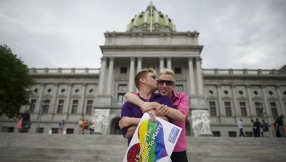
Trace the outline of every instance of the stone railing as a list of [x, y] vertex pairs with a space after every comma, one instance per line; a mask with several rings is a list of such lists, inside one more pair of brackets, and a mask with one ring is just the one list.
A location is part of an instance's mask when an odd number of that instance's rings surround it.
[[206, 75], [224, 76], [229, 76], [227, 75], [236, 76], [240, 75], [249, 76], [282, 76], [280, 75], [286, 76], [286, 71], [280, 71], [275, 69], [271, 70], [264, 70], [258, 69], [258, 70], [240, 69], [203, 69], [203, 74]]
[[112, 106], [121, 106], [127, 101], [122, 101], [112, 100], [111, 103]]
[[29, 73], [32, 74], [50, 74], [54, 75], [61, 74], [68, 74], [73, 75], [82, 74], [99, 74], [99, 72], [100, 68], [31, 68], [30, 70], [29, 68]]

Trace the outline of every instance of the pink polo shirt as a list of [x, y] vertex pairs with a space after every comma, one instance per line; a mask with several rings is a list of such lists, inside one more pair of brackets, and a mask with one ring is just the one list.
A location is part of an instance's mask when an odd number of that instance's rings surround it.
[[[186, 116], [186, 120], [187, 120], [189, 112], [189, 99], [187, 95], [183, 93], [179, 92], [174, 92], [173, 90], [173, 108], [174, 108], [180, 111]], [[184, 122], [180, 122], [175, 120], [173, 120], [173, 124], [183, 129], [178, 139], [177, 144], [176, 144], [174, 149], [173, 152], [177, 152], [186, 151], [187, 149], [186, 128], [185, 130], [185, 120]]]

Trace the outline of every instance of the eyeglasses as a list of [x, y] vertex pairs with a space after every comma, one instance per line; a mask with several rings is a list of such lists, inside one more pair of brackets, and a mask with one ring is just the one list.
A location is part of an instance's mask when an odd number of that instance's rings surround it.
[[149, 76], [156, 80], [157, 78], [157, 76], [153, 74], [154, 75]]
[[144, 77], [148, 77], [149, 76], [154, 79], [157, 80], [157, 76], [153, 74], [154, 75], [147, 75]]
[[158, 85], [162, 86], [162, 85], [166, 84], [166, 86], [173, 86], [174, 84], [174, 82], [169, 80], [166, 80], [158, 79]]

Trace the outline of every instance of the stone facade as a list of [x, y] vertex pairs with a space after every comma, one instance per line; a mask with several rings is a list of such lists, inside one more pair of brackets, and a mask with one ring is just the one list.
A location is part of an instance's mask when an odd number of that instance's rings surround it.
[[[189, 117], [186, 123], [187, 135], [193, 135], [191, 128], [191, 122], [192, 110], [208, 110], [210, 117], [210, 129], [215, 136], [238, 136], [237, 122], [240, 118], [244, 120], [246, 134], [250, 135], [249, 123], [251, 119], [259, 118], [263, 118], [269, 123], [273, 122], [273, 115], [277, 114], [286, 116], [286, 72], [281, 70], [272, 70], [222, 69], [202, 69], [201, 54], [203, 47], [198, 41], [199, 33], [196, 31], [178, 32], [170, 30], [158, 30], [165, 27], [157, 23], [150, 26], [146, 23], [136, 27], [132, 28], [132, 31], [120, 32], [105, 32], [105, 44], [100, 46], [102, 53], [101, 69], [65, 69], [39, 68], [30, 70], [30, 75], [36, 80], [37, 84], [30, 89], [32, 92], [30, 99], [34, 106], [22, 106], [21, 113], [28, 109], [32, 109], [31, 118], [33, 124], [28, 133], [35, 133], [36, 127], [38, 126], [39, 112], [43, 108], [45, 112], [41, 119], [41, 132], [46, 133], [51, 132], [55, 132], [58, 127], [58, 122], [65, 119], [66, 123], [65, 128], [67, 133], [79, 133], [78, 124], [78, 119], [86, 119], [96, 121], [96, 112], [108, 112], [104, 123], [98, 132], [104, 134], [121, 134], [118, 125], [122, 105], [125, 101], [123, 95], [127, 92], [136, 91], [134, 80], [136, 72], [143, 68], [150, 67], [155, 68], [158, 72], [165, 67], [174, 70], [176, 77], [176, 90], [188, 94], [191, 104]], [[0, 126], [3, 132], [12, 131], [17, 122], [3, 117], [0, 118]], [[42, 106], [42, 100], [46, 101]]]

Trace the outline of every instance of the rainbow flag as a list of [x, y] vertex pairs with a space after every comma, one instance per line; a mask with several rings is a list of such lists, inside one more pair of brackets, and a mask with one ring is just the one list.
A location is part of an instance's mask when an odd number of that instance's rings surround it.
[[156, 122], [151, 121], [148, 114], [144, 114], [135, 132], [128, 148], [124, 157], [123, 162], [162, 162], [169, 161], [170, 157], [178, 138], [182, 129], [168, 122], [158, 118]]

